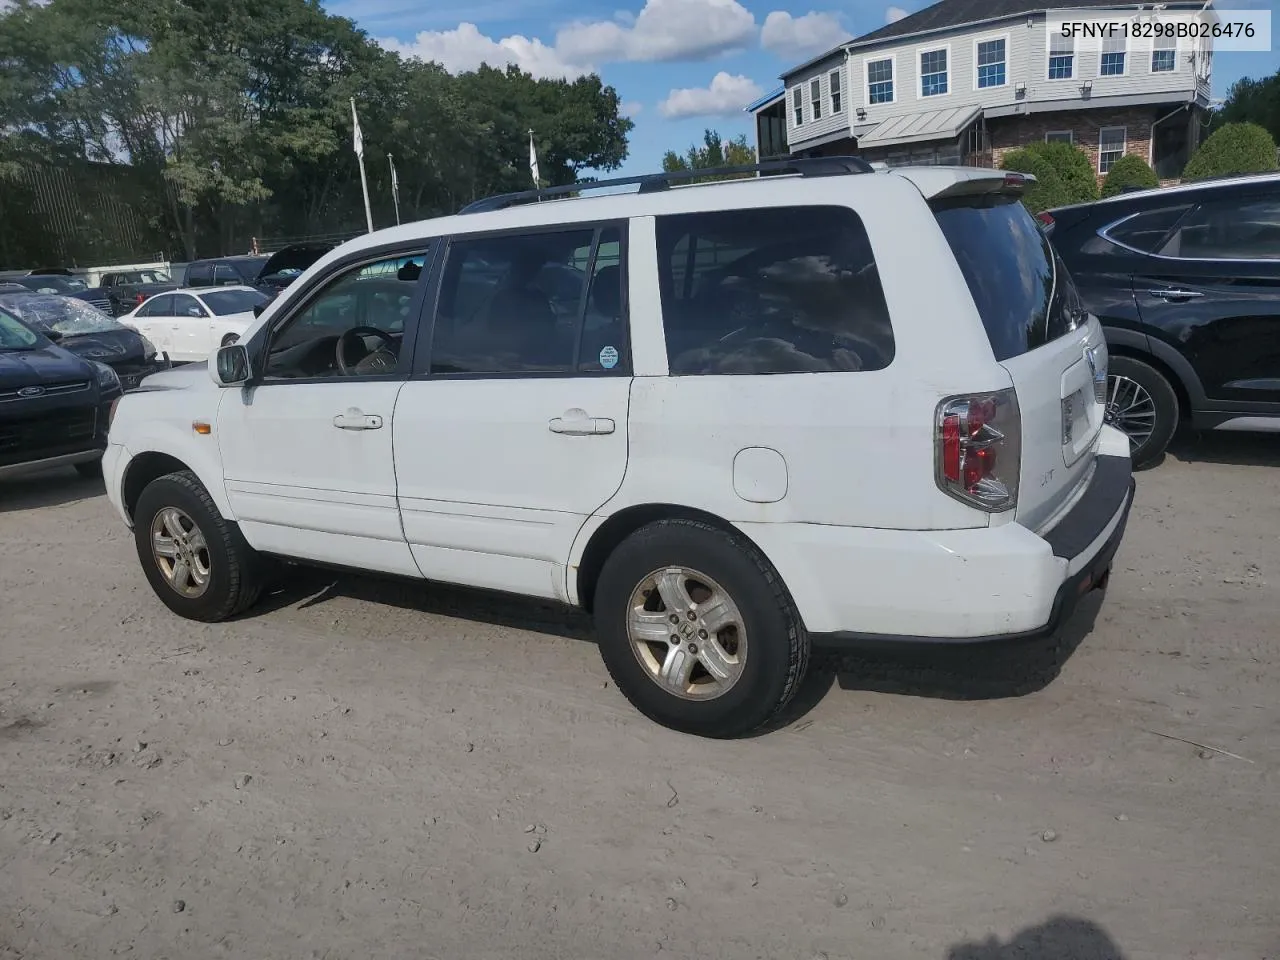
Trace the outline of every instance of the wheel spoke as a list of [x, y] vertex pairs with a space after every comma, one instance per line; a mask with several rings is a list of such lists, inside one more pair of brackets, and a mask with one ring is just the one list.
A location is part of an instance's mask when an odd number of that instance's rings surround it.
[[158, 533], [153, 539], [153, 547], [155, 554], [159, 557], [170, 559], [176, 558], [178, 554], [177, 545], [173, 539]]
[[706, 603], [699, 606], [697, 611], [702, 621], [702, 627], [713, 636], [728, 627], [737, 625], [737, 613], [725, 597], [716, 594]]
[[169, 536], [175, 540], [181, 540], [186, 537], [186, 532], [181, 523], [181, 518], [177, 511], [171, 508], [164, 511], [162, 521], [164, 530]]
[[679, 568], [668, 568], [656, 576], [655, 580], [660, 596], [668, 612], [684, 615], [693, 607], [693, 602], [688, 593], [685, 581], [686, 577], [685, 571]]
[[698, 661], [697, 656], [689, 652], [682, 646], [677, 645], [669, 648], [661, 670], [661, 676], [662, 682], [676, 692], [683, 694], [689, 689], [692, 672]]
[[632, 638], [637, 641], [647, 643], [658, 643], [667, 644], [671, 635], [671, 627], [666, 613], [645, 611], [642, 607], [632, 610], [630, 621], [630, 627]]
[[187, 543], [190, 549], [194, 552], [202, 551], [207, 549], [207, 543], [202, 531], [197, 527], [193, 527], [187, 538]]
[[185, 559], [178, 559], [173, 564], [169, 576], [170, 582], [180, 591], [185, 591], [188, 586], [190, 574], [190, 569]]
[[718, 682], [726, 681], [735, 675], [740, 668], [740, 664], [724, 650], [718, 639], [712, 637], [702, 642], [696, 657], [710, 675]]

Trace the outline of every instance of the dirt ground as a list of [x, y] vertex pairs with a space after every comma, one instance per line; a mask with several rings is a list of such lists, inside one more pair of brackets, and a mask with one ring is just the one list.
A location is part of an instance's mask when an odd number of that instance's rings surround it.
[[1280, 656], [1280, 440], [1224, 437], [1194, 442], [1140, 479], [1138, 500], [1110, 589], [1053, 641], [1004, 649], [871, 652], [816, 673], [784, 726], [754, 738], [721, 744], [675, 735], [644, 721], [610, 685], [582, 620], [553, 609], [467, 591], [303, 573], [245, 620], [209, 628], [175, 620], [148, 591], [126, 532], [96, 485], [63, 473], [0, 485], [0, 960], [125, 956], [149, 958], [769, 958], [1152, 960], [1280, 957]]

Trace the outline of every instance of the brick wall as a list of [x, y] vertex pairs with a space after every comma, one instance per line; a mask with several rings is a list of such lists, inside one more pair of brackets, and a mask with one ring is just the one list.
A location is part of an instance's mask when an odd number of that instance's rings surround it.
[[[1034, 142], [1044, 142], [1047, 132], [1072, 131], [1075, 145], [1086, 152], [1096, 173], [1098, 169], [1098, 149], [1100, 130], [1105, 127], [1126, 127], [1126, 154], [1136, 155], [1149, 163], [1151, 159], [1151, 126], [1156, 114], [1152, 109], [1140, 107], [1047, 113], [987, 120], [995, 166], [999, 166], [1005, 153]], [[1099, 184], [1104, 178], [1099, 174]]]

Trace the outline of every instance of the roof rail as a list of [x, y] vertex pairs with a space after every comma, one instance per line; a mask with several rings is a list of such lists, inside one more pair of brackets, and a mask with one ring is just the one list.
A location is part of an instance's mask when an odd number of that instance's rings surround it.
[[472, 202], [458, 211], [462, 214], [494, 211], [543, 200], [564, 198], [590, 190], [613, 187], [639, 185], [639, 194], [667, 190], [673, 183], [709, 177], [775, 172], [797, 174], [802, 177], [821, 177], [871, 173], [875, 172], [871, 164], [859, 157], [817, 157], [766, 161], [754, 164], [704, 169], [684, 170], [596, 181], [587, 181], [567, 185], [492, 196]]

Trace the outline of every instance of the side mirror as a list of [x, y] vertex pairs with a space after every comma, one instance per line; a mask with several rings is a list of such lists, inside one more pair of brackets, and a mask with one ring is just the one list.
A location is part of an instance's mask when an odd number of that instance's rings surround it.
[[231, 386], [242, 385], [250, 379], [252, 371], [248, 350], [246, 346], [237, 343], [219, 349], [215, 355], [215, 362], [209, 369], [214, 382], [222, 386]]

